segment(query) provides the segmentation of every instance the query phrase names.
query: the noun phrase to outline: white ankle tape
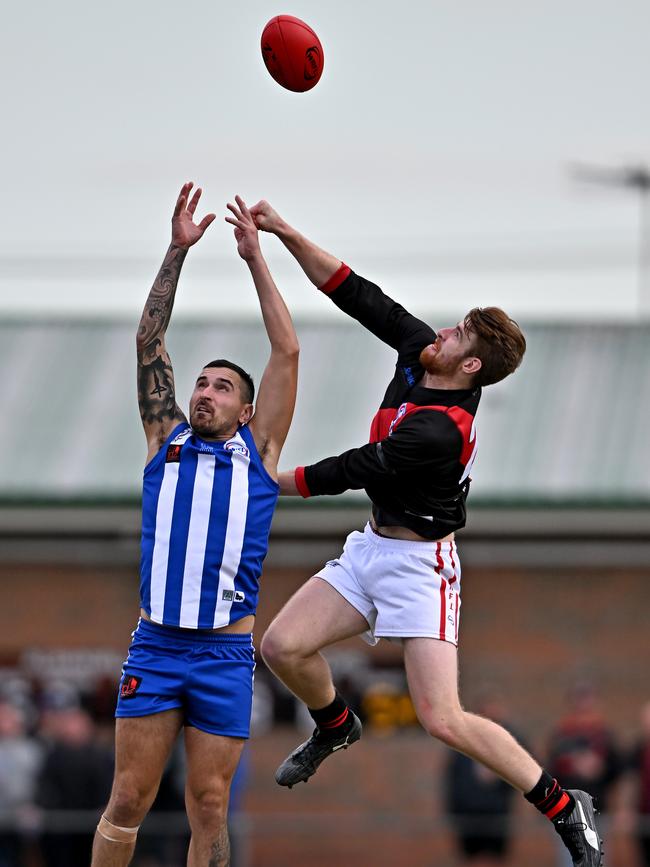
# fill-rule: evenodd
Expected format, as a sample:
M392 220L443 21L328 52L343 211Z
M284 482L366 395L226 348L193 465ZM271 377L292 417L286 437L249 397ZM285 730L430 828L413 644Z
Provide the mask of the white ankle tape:
M127 828L113 825L103 814L96 829L102 837L112 842L125 843L131 843L135 841L139 829L139 825L133 828Z

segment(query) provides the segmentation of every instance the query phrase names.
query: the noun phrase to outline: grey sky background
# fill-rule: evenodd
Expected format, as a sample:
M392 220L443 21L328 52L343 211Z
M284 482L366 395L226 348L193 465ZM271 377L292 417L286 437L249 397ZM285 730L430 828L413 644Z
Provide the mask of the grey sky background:
M205 187L202 212L214 209L220 217L187 262L177 300L176 315L256 315L256 301L244 264L237 258L229 227L221 221L226 200L238 192L251 202L265 196L300 229L438 325L475 304L499 303L518 318L636 318L638 202L634 194L579 185L567 170L573 160L612 166L650 159L650 112L647 107L649 5L641 0L547 2L442 0L428 3L356 2L298 0L284 7L257 0L228 4L211 0L94 3L66 0L58 4L26 2L12 5L4 16L0 61L4 88L2 184L5 205L0 212L0 315L29 313L138 315L167 244L171 209L180 184L190 178ZM291 94L277 86L265 71L258 46L264 23L280 12L298 15L315 28L325 48L325 70L320 84L306 95ZM316 317L336 314L306 283L274 238L262 241L277 280L294 313Z

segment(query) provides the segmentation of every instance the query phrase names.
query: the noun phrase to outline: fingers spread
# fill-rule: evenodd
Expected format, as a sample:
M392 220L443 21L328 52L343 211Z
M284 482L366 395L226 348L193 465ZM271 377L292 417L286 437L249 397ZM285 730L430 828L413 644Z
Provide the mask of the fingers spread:
M243 215L250 219L251 214L245 202L240 196L236 195L235 199Z
M198 225L199 231L204 232L207 228L216 218L216 214L211 213L206 215L201 221Z
M202 188L198 187L195 192L188 204L187 207L188 212L193 216L197 207L200 198L202 193Z
M186 182L181 189L175 206L174 213L174 217L179 216L186 204L188 196L193 186L193 182Z
M241 212L236 206L231 203L227 203L227 207L234 215L238 220L242 220L243 216Z
M243 231L249 228L249 224L246 223L239 219L236 219L232 217L226 216L225 221L232 225L237 227Z

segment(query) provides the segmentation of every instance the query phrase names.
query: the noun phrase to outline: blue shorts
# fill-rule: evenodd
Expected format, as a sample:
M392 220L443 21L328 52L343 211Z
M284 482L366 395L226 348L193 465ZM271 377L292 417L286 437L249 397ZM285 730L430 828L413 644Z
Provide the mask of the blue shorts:
M249 738L253 690L254 652L251 634L215 633L193 631L163 626L141 619L134 633L119 685L115 717L141 717L180 707L184 712L184 725L191 726L211 734L242 738Z

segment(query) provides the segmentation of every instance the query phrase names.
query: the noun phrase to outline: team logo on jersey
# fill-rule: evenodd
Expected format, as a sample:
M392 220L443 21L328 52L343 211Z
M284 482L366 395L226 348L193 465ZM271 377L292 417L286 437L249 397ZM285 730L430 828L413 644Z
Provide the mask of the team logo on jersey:
M180 431L178 435L172 440L172 445L183 444L192 434L192 428L188 427Z
M228 590L223 590L222 595L223 601L230 602L245 602L245 595L242 591Z
M224 446L225 450L231 451L236 454L240 454L245 457L248 458L250 455L249 449L241 442L237 440L231 440L226 442Z
M180 462L181 456L181 445L173 445L168 446L166 457L166 462Z
M134 697L142 681L141 677L130 675L124 675L120 688L120 697L123 699L128 699Z
M399 408L395 417L391 422L389 427L388 436L392 434L394 427L401 418L405 415L408 403L403 403Z

